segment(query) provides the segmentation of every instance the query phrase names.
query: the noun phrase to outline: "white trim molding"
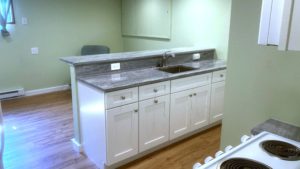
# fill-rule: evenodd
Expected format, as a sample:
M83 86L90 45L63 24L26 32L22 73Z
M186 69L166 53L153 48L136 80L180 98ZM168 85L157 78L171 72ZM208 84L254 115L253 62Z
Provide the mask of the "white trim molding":
M58 86L46 88L33 90L25 91L25 96L31 96L43 94L55 92L61 91L68 90L70 89L70 85L68 84L64 85Z
M73 147L74 150L79 153L83 152L83 148L81 144L76 141L74 137L72 140L71 138L71 140Z

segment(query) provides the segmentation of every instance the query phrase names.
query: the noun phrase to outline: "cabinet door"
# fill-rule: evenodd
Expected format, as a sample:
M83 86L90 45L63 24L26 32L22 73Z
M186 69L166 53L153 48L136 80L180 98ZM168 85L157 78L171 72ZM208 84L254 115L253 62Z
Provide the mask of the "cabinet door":
M209 84L208 86L200 87L193 90L192 104L191 119L191 129L192 131L208 125L209 121L209 117L210 101L210 91L211 86Z
M222 119L223 114L224 110L224 94L225 82L223 81L224 82L214 83L212 84L211 95L211 104L210 119L210 123L212 123Z
M181 92L172 94L171 97L171 102L170 121L170 139L174 139L175 138L183 135L189 132L190 126L190 120L191 104L192 90L189 90Z
M123 106L107 110L107 125L106 123L107 129L107 166L132 156L138 153L138 103L134 103L132 104Z
M156 146L165 142L169 140L169 99L170 95L165 95L167 96L162 96L157 98L146 100L139 103L139 151L141 152Z
M281 24L283 11L283 7L284 1L282 0L263 0L262 3L261 13L260 24L259 33L258 44L263 45L277 45L279 44L280 34Z
M300 0L294 0L294 3L292 17L291 21L290 36L288 45L289 45L288 49L291 50L300 51Z

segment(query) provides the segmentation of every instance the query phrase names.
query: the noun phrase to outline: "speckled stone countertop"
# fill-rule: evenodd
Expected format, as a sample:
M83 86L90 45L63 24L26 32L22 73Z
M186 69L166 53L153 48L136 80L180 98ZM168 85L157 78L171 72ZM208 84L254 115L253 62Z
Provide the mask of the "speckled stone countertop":
M141 69L133 70L128 70L123 72L119 72L102 74L94 74L79 76L76 79L80 81L97 88L106 92L116 91L117 90L149 84L153 83L180 78L194 75L206 73L218 70L226 69L226 62L223 60L207 60L203 61L193 62L181 64L182 65L192 67L196 69L194 70L174 74L161 71L159 71L157 67Z
M204 52L209 51L213 51L216 49L202 49L190 47L185 47L187 48L177 48L158 50L141 51L129 52L118 53L102 54L96 55L78 56L74 56L64 57L60 58L60 60L73 65L82 65L94 63L104 63L119 62L131 60L144 59L155 57L160 57L166 52L171 52L175 54L182 54Z
M292 125L279 121L272 119L270 119L264 122L265 123L260 124L252 129L251 132L254 135L256 135L263 131L267 131L284 137L300 142L300 127L299 127Z

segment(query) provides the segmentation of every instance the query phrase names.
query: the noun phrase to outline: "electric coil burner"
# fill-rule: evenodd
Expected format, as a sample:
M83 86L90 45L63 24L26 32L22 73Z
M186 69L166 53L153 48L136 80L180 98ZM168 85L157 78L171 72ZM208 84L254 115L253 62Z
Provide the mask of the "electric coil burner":
M289 139L272 133L266 132L261 132L260 134L253 136L249 136L245 135L241 137L241 144L234 147L230 145L225 147L224 150L217 151L213 156L209 156L204 159L204 164L198 163L194 163L193 169L300 169L300 142L298 141Z
M293 145L282 141L274 140L268 140L261 143L261 147L267 152L272 155L278 157L283 160L294 161L300 160L300 149L297 147Z
M259 162L252 160L244 158L232 158L227 160L223 162L222 162L219 168L220 169L273 169L268 166Z

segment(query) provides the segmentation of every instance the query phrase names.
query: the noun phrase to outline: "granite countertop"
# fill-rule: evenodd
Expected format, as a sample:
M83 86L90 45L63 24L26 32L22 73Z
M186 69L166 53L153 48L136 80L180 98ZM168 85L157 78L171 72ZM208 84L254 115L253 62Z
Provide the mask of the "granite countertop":
M265 123L260 124L252 129L251 132L254 135L256 135L264 131L270 132L284 137L300 142L300 127L299 127L282 122L277 120L271 119L268 120L264 122Z
M61 57L60 60L73 65L84 65L94 63L105 63L118 62L131 60L144 59L156 57L160 57L166 52L171 52L175 54L184 54L210 51L214 51L216 49L202 49L191 47L187 47L183 48L177 48L158 50L141 51L129 52L117 53L103 54L93 55L81 56L77 56Z
M181 64L182 65L191 67L195 68L195 70L179 73L174 74L161 71L159 71L157 67L141 69L124 71L125 72L120 72L101 74L94 74L78 76L77 79L78 80L92 86L104 91L109 92L127 88L132 87L136 87L142 85L150 84L152 83L175 79L194 75L206 73L218 70L226 69L226 62L223 60L205 60L203 61L193 62Z

